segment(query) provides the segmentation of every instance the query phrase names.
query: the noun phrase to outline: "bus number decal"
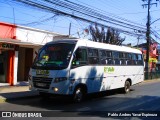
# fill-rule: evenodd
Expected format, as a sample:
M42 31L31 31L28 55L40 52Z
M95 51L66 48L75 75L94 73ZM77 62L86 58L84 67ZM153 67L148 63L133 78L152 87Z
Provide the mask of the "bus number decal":
M114 67L104 67L104 73L114 73Z

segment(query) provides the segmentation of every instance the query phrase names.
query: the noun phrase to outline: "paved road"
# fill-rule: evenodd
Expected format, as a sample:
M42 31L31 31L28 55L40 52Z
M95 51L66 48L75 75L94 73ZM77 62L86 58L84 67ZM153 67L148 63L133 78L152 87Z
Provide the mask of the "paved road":
M9 101L5 103L0 104L0 111L15 111L13 110L20 111L55 111L51 113L52 117L54 113L55 116L61 116L61 117L69 115L70 116L77 116L82 117L87 115L88 116L93 116L86 119L96 119L94 118L101 119L105 119L105 112L108 114L106 111L115 111L122 112L127 111L125 112L132 111L159 111L160 113L160 81L155 81L153 82L147 82L134 86L132 86L132 91L128 94L123 94L116 90L117 91L107 91L106 97L102 94L98 94L90 95L87 99L87 100L81 103L72 103L69 98L63 97L59 97L53 98L55 97L46 100L42 99L39 97L35 98L35 97L31 98L14 100L15 101ZM135 117L132 119L141 119L141 117ZM69 120L69 118L65 118L66 120L68 119ZM67 111L72 111L70 112L65 112ZM88 111L89 112L84 112L84 111ZM99 111L104 111L102 112Z

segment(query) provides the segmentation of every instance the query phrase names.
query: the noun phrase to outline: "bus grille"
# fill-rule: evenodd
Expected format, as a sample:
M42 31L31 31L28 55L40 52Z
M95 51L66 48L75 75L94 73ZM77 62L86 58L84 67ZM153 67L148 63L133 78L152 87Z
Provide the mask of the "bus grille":
M49 89L50 85L52 81L52 78L38 77L33 77L32 81L33 79L33 83L34 87L38 88Z

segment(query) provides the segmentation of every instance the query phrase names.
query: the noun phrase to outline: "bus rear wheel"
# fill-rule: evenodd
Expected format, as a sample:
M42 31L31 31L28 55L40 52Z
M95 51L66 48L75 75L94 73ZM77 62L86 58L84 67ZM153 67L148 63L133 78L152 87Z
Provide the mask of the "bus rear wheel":
M125 93L129 93L130 91L130 87L131 85L129 81L126 81L124 86L123 91Z
M73 94L73 101L76 102L80 102L84 100L85 93L83 89L84 88L79 87L77 88L76 88Z

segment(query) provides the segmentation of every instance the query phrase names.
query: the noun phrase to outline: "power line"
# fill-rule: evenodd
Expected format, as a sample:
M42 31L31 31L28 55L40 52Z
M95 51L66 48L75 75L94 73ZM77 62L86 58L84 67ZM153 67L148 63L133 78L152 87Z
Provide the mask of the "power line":
M52 13L58 13L59 14L68 16L78 19L92 23L94 23L94 21L86 19L82 16L80 16L82 17L78 16L68 13L64 12L57 9L52 8L43 4L36 3L31 1L26 1L28 2L21 0L17 0L19 1L26 4L34 7L39 8L43 10L48 11ZM134 33L128 32L124 30L115 28L118 30L127 34L131 34L134 35ZM107 27L111 27L112 26L103 25L105 24L98 23L99 25ZM100 19L96 17L95 17L93 18ZM127 27L123 25L122 25L120 26ZM129 27L127 28L134 29L130 27ZM105 21L104 19L103 21Z
M117 20L114 19L109 17L102 14L96 14L98 13L93 11L96 11L90 8L86 8L86 10L90 10L92 13L92 14L96 15L100 17L103 17L105 19L109 19L109 20L121 23L129 25L130 25L132 24L128 23L125 23L121 21ZM64 0L67 1L73 4L77 4L75 5L80 6L82 7L79 9L84 9L86 7L79 4L71 2L68 0ZM132 26L136 26L134 25L132 25Z
M124 22L112 19L112 18L107 17L103 15L104 16L97 14L100 16L97 17L96 15L96 17L92 15L94 14L88 14L90 13L87 14L83 12L85 11L81 11L79 12L84 14L82 15L85 15L96 18L97 19L103 20L103 21L111 23L117 25L124 27L130 26L129 25L133 27L139 27L137 26L131 25L127 23L126 25L128 25L126 26L122 25L123 23L126 24ZM57 1L58 0L52 1L47 0L47 2L53 3L53 2L57 5L58 5L62 7L62 5L66 5L66 4L65 2L65 4L61 2L61 4L59 4L59 0ZM75 8L75 6L71 6L69 7L71 8L67 8L73 10L73 7ZM105 17L105 19L109 19L110 21L102 19L101 17ZM25 1L22 0L17 0L23 2ZM92 11L90 11L95 13L91 8ZM32 3L33 6L35 3ZM120 23L115 23L115 22L119 22ZM145 29L143 28L138 28L141 29ZM70 4L67 4L68 7L69 5ZM84 8L81 10L84 10L85 6ZM132 28L130 27L130 29L134 29ZM33 2L31 1L30 1L28 2ZM77 10L77 5L76 8ZM81 8L83 7L82 5Z
M144 26L138 23L136 23L132 21L126 19L118 16L112 13L109 13L101 9L97 8L94 6L89 5L83 2L81 2L78 0L75 1L79 1L81 3L90 7L94 7L97 12L104 14L108 14L108 15L116 18L117 19L118 19L131 23L142 26L144 27Z

